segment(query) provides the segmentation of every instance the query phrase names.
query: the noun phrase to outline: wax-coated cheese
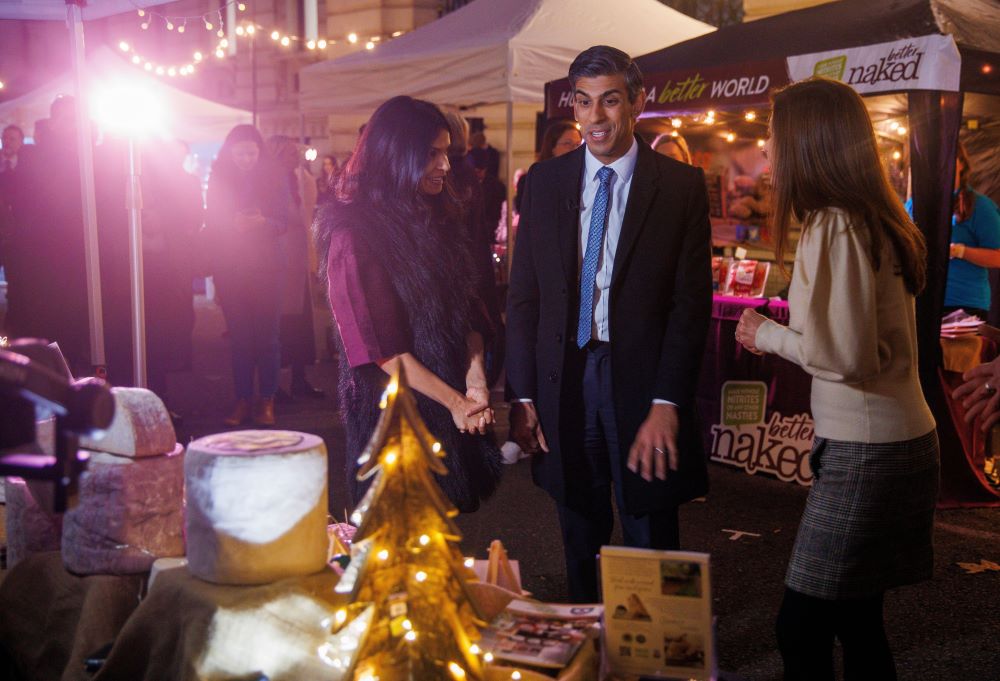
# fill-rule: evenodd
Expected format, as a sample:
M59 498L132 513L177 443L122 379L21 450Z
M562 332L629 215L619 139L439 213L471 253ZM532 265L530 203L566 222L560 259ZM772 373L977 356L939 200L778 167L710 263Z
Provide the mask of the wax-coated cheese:
M5 522L7 538L7 563L8 569L25 558L36 553L59 550L61 540L62 514L50 514L39 504L31 487L22 478L10 477L4 480L5 498ZM52 483L42 483L50 487Z
M102 436L84 437L80 440L80 448L130 457L158 456L173 451L176 444L176 435L168 411L160 398L154 393L144 388L112 388L115 404L115 414L112 423Z
M177 443L171 453L152 457L132 458L91 451L87 469L80 477L78 504L65 514L62 542L63 561L69 571L80 574L128 574L146 572L159 557L184 556L183 524L184 520L184 449Z
M247 430L220 434L199 439L189 445L185 463L187 556L191 573L204 580L222 584L260 584L319 571L325 566L327 553L327 453L322 439L314 435L288 431Z

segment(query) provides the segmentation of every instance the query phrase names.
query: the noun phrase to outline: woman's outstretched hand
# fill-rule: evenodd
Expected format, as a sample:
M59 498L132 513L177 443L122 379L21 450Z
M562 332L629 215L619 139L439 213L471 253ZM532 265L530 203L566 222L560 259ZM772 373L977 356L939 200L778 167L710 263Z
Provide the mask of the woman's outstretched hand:
M756 347L756 336L758 328L768 319L750 308L744 310L738 323L735 336L737 341L747 350L752 353L758 355L765 354Z

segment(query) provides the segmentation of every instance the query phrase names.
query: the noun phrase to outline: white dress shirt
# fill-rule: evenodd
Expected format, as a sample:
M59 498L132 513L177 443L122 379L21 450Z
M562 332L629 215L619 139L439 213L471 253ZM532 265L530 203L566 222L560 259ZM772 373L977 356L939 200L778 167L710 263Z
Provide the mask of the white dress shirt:
M610 342L609 314L610 310L610 293L614 261L620 236L628 198L638 156L638 143L635 139L627 153L607 166L615 172L610 181L608 212L602 247L595 279L592 330L592 338L605 342ZM604 165L585 147L585 165L581 188L578 269L582 269L582 262L588 242L592 209L600 184L597 174ZM653 404L675 404L662 399L654 398ZM518 402L531 403L532 399L517 399Z
M593 308L592 338L606 342L610 341L609 319L611 282L613 266L632 180L638 155L638 145L635 139L627 153L607 166L615 172L610 181L609 205L604 240L598 262ZM600 184L596 174L604 166L586 147L585 152L585 165L581 189L580 214L580 247L578 255L579 268L587 248L593 206Z

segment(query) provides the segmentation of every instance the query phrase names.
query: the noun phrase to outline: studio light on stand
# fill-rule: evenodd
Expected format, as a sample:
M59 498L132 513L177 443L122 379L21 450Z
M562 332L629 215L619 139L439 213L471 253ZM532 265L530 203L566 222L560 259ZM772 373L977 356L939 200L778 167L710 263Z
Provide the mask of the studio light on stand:
M164 104L151 88L139 81L124 81L110 84L95 92L91 100L94 119L111 134L128 138L128 170L126 208L128 212L132 323L133 371L135 387L147 387L147 375L142 239L142 214L141 171L139 143L153 136L162 134L164 129Z

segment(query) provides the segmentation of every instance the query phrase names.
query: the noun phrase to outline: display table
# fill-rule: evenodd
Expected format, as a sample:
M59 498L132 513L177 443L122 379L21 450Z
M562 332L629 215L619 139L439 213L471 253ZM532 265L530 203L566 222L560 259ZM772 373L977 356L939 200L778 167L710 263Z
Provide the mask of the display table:
M757 356L745 350L735 339L735 328L744 309L752 309L781 323L789 321L787 301L715 295L713 299L713 309L698 387L697 404L706 451L715 454L715 443L722 404L722 387L728 381L761 381L767 386L767 413L789 416L810 413L811 377L798 366L774 355ZM986 440L977 426L966 424L963 419L965 411L961 404L951 398L951 391L961 383L961 372L997 356L997 344L976 336L955 339L942 339L943 361L945 369L941 371L941 384L944 392L943 405L934 409L941 438L941 488L939 507L971 506L1000 506L1000 495L988 482L983 473ZM941 426L946 418L950 422L947 434Z
M8 668L0 667L1 678L18 679L10 667L14 666L27 681L83 681L91 677L84 672L84 660L92 653L113 642L139 603L147 575L78 577L65 571L60 552L48 552L27 557L9 571L0 586L0 644L6 657L3 662Z
M780 323L788 323L788 305L786 301L757 298L743 298L717 295L713 297L713 309L698 388L697 403L706 447L710 452L712 441L711 425L719 422L722 386L727 380L761 381L767 384L768 410L790 415L809 413L811 377L798 366L775 355L758 356L745 350L735 339L736 326L740 317L745 309L752 309Z
M59 552L32 556L12 569L0 588L0 642L9 657L0 668L0 678L40 681L192 681L205 679L290 680L331 678L331 668L320 652L329 638L330 623L340 605L333 595L338 576L330 569L312 575L259 586L222 586L196 579L183 567L161 571L140 605L140 594L147 576L76 576L65 571ZM488 584L474 583L469 585L487 621L501 611L515 594ZM597 662L592 644L587 646L559 676L562 681L584 681L596 679ZM114 645L101 670L92 677L84 672L84 658L114 641ZM487 679L510 679L510 668L488 668ZM525 671L521 672L525 680L551 678Z

